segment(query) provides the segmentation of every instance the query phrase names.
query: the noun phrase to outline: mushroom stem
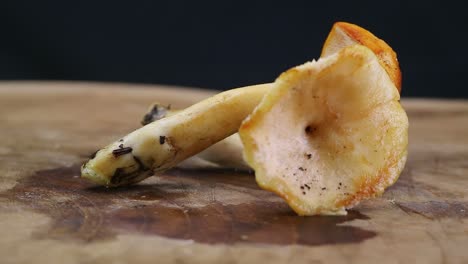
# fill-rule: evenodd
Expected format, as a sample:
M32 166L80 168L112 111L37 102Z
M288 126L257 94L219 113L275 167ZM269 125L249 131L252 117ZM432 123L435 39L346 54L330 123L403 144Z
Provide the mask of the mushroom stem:
M113 186L128 185L145 179L155 173L163 171L176 165L183 160L198 153L217 142L237 132L241 123L253 110L272 84L262 84L235 89L223 92L200 102L175 114L149 124L135 131L98 151L95 156L82 166L82 177L102 185Z
M250 168L244 160L243 157L243 146L238 133L236 133L218 142L192 157L191 157L185 161L181 162L180 166L183 167L187 166L192 167L201 164L201 166L219 166L225 168L230 168L240 170L249 170ZM179 110L170 108L170 106L165 106L159 103L155 103L150 106L148 111L144 116L141 122L142 126L173 115L181 111Z

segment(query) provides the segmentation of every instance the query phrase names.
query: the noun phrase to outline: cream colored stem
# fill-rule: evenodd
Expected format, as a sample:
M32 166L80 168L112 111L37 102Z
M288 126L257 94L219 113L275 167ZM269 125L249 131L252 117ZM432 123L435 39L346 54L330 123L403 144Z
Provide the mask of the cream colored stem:
M198 153L217 142L237 132L242 121L250 114L272 84L263 84L234 89L216 95L200 102L176 114L147 125L131 133L120 140L109 145L97 152L96 156L83 165L81 176L102 185L111 186L126 185L140 181L150 176L154 173L160 172L170 168L189 157Z
M239 135L236 133L211 146L194 156L180 163L179 166L183 167L216 166L241 170L248 170L250 168L244 160L242 152L243 148ZM178 113L182 110L170 109L171 108L155 102L149 109L142 120L142 124L145 125Z
M243 146L240 138L238 132L221 141L208 148L196 155L198 157L202 159L216 164L220 166L220 167L237 169L240 170L250 170L250 165L249 167L243 158Z

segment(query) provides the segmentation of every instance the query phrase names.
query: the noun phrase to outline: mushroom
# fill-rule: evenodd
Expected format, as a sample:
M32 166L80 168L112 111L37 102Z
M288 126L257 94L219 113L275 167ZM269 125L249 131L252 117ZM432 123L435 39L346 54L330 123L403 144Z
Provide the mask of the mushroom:
M271 95L270 88L277 87L277 83L250 86L227 91L213 96L175 114L149 124L135 131L98 151L95 156L83 165L81 171L82 177L106 186L116 186L132 184L142 180L152 175L170 168L211 146L217 142L235 133L244 119L251 113L267 92ZM333 41L328 41L323 50L328 49ZM389 46L382 42L387 46L382 49L393 52ZM350 40L342 45L351 45L352 39L351 35ZM329 57L334 57L328 52L322 52ZM339 24L335 24L331 32L333 32Z
M356 205L361 200L378 195L397 180L404 166L407 155L408 133L408 120L405 112L399 102L400 96L391 78L380 64L379 59L369 48L361 45L352 45L334 54L293 68L284 73L277 79L254 111L244 121L238 130L244 146L244 156L248 164L255 170L256 180L261 188L275 192L285 200L298 215L335 214L347 214L345 209Z

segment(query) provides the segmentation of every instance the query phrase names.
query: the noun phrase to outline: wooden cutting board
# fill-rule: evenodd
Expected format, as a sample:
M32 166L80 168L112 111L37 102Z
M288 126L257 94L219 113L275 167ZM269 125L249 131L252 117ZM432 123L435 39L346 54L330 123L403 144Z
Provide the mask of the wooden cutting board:
M95 186L79 178L79 167L93 151L139 127L139 121L149 104L156 101L182 108L210 95L209 91L160 86L142 86L117 84L50 82L2 82L0 88L0 263L228 263L243 262L264 263L468 263L468 101L408 99L402 101L410 120L410 135L409 160L398 182L380 198L364 202L346 216L334 217L300 217L295 215L281 199L257 187L253 174L219 169L174 169L158 177L153 177L133 187L110 189Z

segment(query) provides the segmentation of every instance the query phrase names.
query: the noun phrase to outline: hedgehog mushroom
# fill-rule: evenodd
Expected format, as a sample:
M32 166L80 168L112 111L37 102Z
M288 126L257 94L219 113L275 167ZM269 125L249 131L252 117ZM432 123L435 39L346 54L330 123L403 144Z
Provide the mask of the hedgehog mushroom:
M255 85L226 91L204 100L174 114L140 128L103 148L82 166L81 173L82 177L109 187L133 184L153 175L164 171L197 154L221 140L235 133L244 119L251 113L271 87L276 87L269 95L267 100L263 100L264 104L280 100L273 95L286 88L278 89L278 81L294 74L289 73L279 78L277 82L260 85ZM366 52L378 52L377 57L387 59L379 63L383 67L387 64L388 75L399 76L398 62L392 49L384 42L380 40L364 29L354 25L340 22L334 25L322 52L327 59L321 59L319 63L297 67L295 71L301 72L305 69L311 68L310 72L315 72L325 75L317 70L320 65L325 65L325 61L332 61L337 59L328 59L342 47L350 46L358 43L372 48ZM222 142L206 153L205 159L220 163L226 163L226 156L220 156L216 152L225 151L226 147ZM234 147L227 158L240 157L240 155L233 155L240 151L241 147L235 137L228 145ZM373 91L367 91L371 94L380 94L380 84L376 84ZM343 91L343 95L335 94L335 97L342 99L349 95L349 91ZM242 161L238 158L239 162L230 162L231 166L243 166ZM388 81L389 77L380 77L383 81ZM369 77L377 82L382 80ZM311 76L315 80L321 76ZM378 74L386 75L385 71ZM153 119L149 116L147 122ZM368 74L375 74L372 70ZM331 79L330 83L337 82ZM322 104L316 107L327 106Z
M301 215L315 215L320 214L335 215L346 214L346 210L363 200L380 194L397 180L404 166L407 155L408 131L408 119L399 102L400 97L398 90L374 53L367 47L360 45L354 45L343 49L339 52L320 59L291 69L281 75L274 83L255 110L244 120L239 131L244 147L244 156L248 164L255 170L256 180L261 188L274 192L284 198L294 211Z

